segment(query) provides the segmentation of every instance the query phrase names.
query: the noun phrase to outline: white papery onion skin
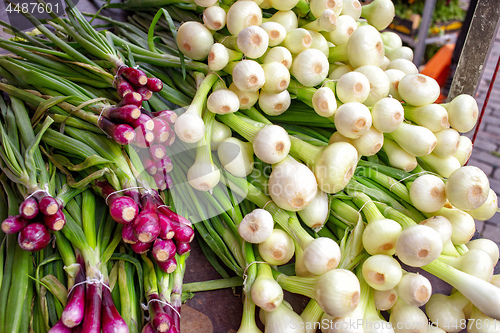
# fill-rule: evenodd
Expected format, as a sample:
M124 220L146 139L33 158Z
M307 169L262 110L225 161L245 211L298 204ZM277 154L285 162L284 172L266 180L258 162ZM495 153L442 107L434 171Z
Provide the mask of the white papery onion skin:
M420 308L406 304L407 303L402 300L400 298L392 308L389 320L396 333L426 333L428 329L429 323L428 319L426 315Z
M398 100L394 98L387 97L381 99L374 104L371 110L373 127L374 127L379 131L383 133L389 133L394 131L399 128L404 119L404 110L401 104Z
M410 154L419 157L425 156L430 154L433 150L437 144L437 140L434 134L428 129L422 126L413 125L409 124L403 122L395 131L391 132L391 138L395 141L405 150Z
M453 156L459 161L462 166L468 161L472 153L472 142L467 136L461 135L459 142L459 145L457 150Z
M479 207L473 210L466 211L476 220L484 221L488 220L494 216L498 210L498 199L496 193L490 188L488 197L486 201Z
M210 94L207 100L207 108L212 112L218 114L225 114L237 112L240 106L238 96L232 91L228 89L218 89Z
M325 33L324 34L328 41L329 41L335 45L338 45L346 43L352 34L357 28L357 25L355 19L348 15L340 15L337 19L337 27L332 31Z
M362 73L358 72L350 71L341 76L338 81L336 85L336 93L339 100L344 103L354 102L363 103L368 97L370 93L370 83L367 77Z
M448 219L452 226L452 235L451 237L452 243L456 245L465 244L469 242L473 236L476 230L475 223L474 219L467 213L461 210L454 208L447 208L446 205L434 214L441 215Z
M423 161L431 167L435 172L443 177L448 177L455 171L461 167L460 163L454 156L440 157L433 153L429 154L429 155L420 157Z
M268 20L279 23L283 26L284 26L287 32L287 33L294 29L298 29L298 20L297 15L291 10L287 10L289 11L278 11Z
M292 64L291 71L292 75L303 85L307 87L312 87L317 85L324 81L328 75L329 67L328 59L322 51L315 49L308 49L298 54L294 59Z
M398 295L396 290L394 289L390 289L388 290L383 291L375 290L373 292L373 296L376 308L380 310L381 311L385 311L391 309L394 305L398 299Z
M291 158L287 158L273 167L269 180L269 194L275 204L284 209L292 211L298 211L306 207L315 197L317 190L317 184L315 176L309 168L303 164Z
M213 71L217 71L221 70L228 64L229 60L229 54L227 48L223 45L219 43L214 43L211 48L208 57L208 63L209 69Z
M402 78L398 86L398 91L403 100L412 105L417 106L421 106L433 103L437 100L440 94L440 87L436 80L428 76L421 74L409 74Z
M334 120L337 130L344 136L353 139L355 139L368 132L372 124L372 118L369 109L363 104L356 102L350 102L341 105L337 110L334 116Z
M453 128L462 133L466 133L473 129L477 121L479 113L478 112L478 108L476 100L471 96L466 94L462 94L457 96L449 103L443 105L447 110L449 114L449 120L452 127Z
M228 29L231 34L236 36L241 30L249 26L255 25L259 26L262 22L262 12L259 6L253 1L241 0L233 3L227 12L226 25Z
M447 326L452 326L444 324L446 322L457 322L466 321L465 315L463 309L460 304L460 302L453 302L450 297L440 293L434 293L430 298L425 307L428 316L431 321L435 323L443 329ZM452 333L459 333L462 329L457 325L454 327L446 327L446 331Z
M218 30L223 29L226 23L226 13L224 9L218 6L210 6L204 10L203 17L203 21L205 25L208 29L213 30Z
M355 274L348 270L339 268L337 269L331 270L319 277L316 287L316 300L322 309L328 314L334 317L342 317L347 315L353 311L357 306L360 300L360 284Z
M415 169L418 163L415 156L408 153L403 149L395 142L392 140L385 138L383 148L387 155L389 159L389 164L394 167L409 172Z
M232 136L232 132L230 128L226 125L217 121L218 120L214 120L212 127L211 148L213 150L217 150L218 146L223 140L228 138Z
M380 220L376 220L368 223L363 232L362 237L362 242L365 249L371 255L381 254L390 255L394 255L396 250L395 247L396 241L402 230L401 225L393 220L387 219Z
M330 117L334 115L337 109L337 103L334 92L328 87L322 87L317 89L314 94L312 100L313 108L317 114L323 117Z
M272 265L281 265L285 264L290 261L294 254L294 243L292 238L284 231L280 229L274 229L269 237L263 242L258 245L259 253L265 261Z
M256 92L264 85L265 81L265 74L260 64L253 60L242 60L233 68L232 74L233 82L239 90L251 92Z
M446 202L447 198L446 199L445 183L438 177L430 174L419 176L412 184L409 192L412 203L417 209L423 212L434 212L442 208Z
M336 242L329 238L325 237L320 237L313 240L304 250L304 263L307 270L311 273L317 275L321 275L330 270L337 268L340 262L341 256L340 248Z
M298 212L299 215L304 223L308 226L313 229L322 228L329 215L329 201L328 196L324 191L318 190L316 195L312 202L308 205L302 210Z
M334 193L343 190L354 174L355 169L358 162L358 154L356 148L351 144L344 142L336 142L326 147L314 166L314 173L318 182L318 184L321 190L327 193Z
M488 178L482 170L474 166L464 166L452 173L449 177L446 183L446 194L451 204L457 208L464 210L473 210L480 207L487 200L489 193L489 182Z
M263 55L262 63L264 64L272 62L279 62L283 64L288 70L291 68L292 62L292 55L290 51L286 48L282 46L277 46L268 50L264 56Z
M261 89L270 93L279 93L285 90L288 86L290 82L290 73L286 67L280 62L270 62L262 65L265 75L265 82Z
M230 87L229 85L229 90L233 91L238 97L240 105L240 109L245 110L251 108L258 101L259 95L259 91L252 92L244 91L239 90L234 83L231 83Z
M467 247L469 250L476 249L480 249L488 253L494 266L496 265L499 259L500 254L499 253L499 248L497 244L493 241L489 239L485 238L477 238L479 239L471 240L468 244L467 242Z
M412 306L421 307L427 303L432 294L432 286L429 280L424 276L420 274L416 273L405 273L396 287L398 296L402 299L408 304Z
M377 66L383 62L385 52L382 39L378 31L372 26L368 25L364 25L357 28L352 34L347 43L347 51L350 64L355 68L366 65L373 65Z
M384 137L383 133L379 131L372 126L367 133L363 134L358 138L352 140L352 143L357 150L360 156L372 156L379 152L383 145Z
M291 145L290 139L287 132L281 127L277 125L268 125L258 132L253 141L253 148L257 157L266 163L273 164L281 162L289 153Z
M176 42L179 49L186 56L194 60L204 60L209 54L214 41L211 32L201 23L193 21L189 21L182 24L179 28L177 32Z
M252 172L254 160L253 157L253 151L252 144L248 142L244 142L236 138L231 137L224 140L218 145L218 151L217 151L219 159L225 170L226 170L236 177L246 177Z
M265 22L260 25L260 27L266 31L269 37L269 46L273 47L278 45L282 43L286 36L286 30L284 26L276 22Z
M367 99L363 103L368 106L372 106L379 100L388 96L390 89L390 84L389 80L387 76L382 69L377 66L371 65L365 65L358 68L354 71L362 73L367 77L370 83L370 92Z
M389 64L387 68L388 69L395 69L400 70L406 74L417 74L418 70L416 66L410 60L404 59L393 59Z
M272 215L267 211L263 209L258 208L246 215L244 217L238 226L238 231L241 237L246 241L254 244L258 244L263 242L269 238L273 231L274 223Z
M385 72L389 80L390 87L389 90L389 96L399 101L402 101L402 99L400 95L399 96L398 88L400 80L407 74L397 69L387 69Z
M265 91L261 91L259 97L259 106L262 111L268 115L274 116L279 115L285 112L289 107L291 103L291 98L288 90L284 90L278 93L272 93Z
M433 228L423 225L414 225L403 230L396 243L396 254L403 263L409 266L416 267L420 267L429 263L438 258L442 251L443 245L439 235Z
M237 40L237 45L241 52L246 56L250 58L258 58L264 55L268 48L269 44L269 37L266 31L258 26L250 26L243 29L238 33Z
M362 266L362 274L367 283L373 288L377 290L389 290L394 288L400 281L402 277L402 270L398 261L391 256L382 254L369 256L364 262Z
M443 157L455 154L454 153L458 150L460 135L457 131L451 128L449 128L438 132L434 132L437 139L437 143L435 149L432 151L437 155Z
M341 15L347 15L351 16L354 20L358 20L360 18L361 14L361 5L359 1L357 0L343 0L343 5L341 13Z

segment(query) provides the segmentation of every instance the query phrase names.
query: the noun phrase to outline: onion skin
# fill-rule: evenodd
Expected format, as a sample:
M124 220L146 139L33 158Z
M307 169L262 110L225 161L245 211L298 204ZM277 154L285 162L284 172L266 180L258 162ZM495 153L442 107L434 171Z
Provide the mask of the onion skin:
M3 221L1 225L1 228L4 233L9 234L14 234L22 230L30 221L20 215L16 215L14 216L10 216Z
M48 229L42 223L34 222L27 225L19 232L18 237L18 241L19 245L23 250L31 252L36 252L44 248L49 244L51 239L51 235Z
M131 247L134 252L138 254L144 254L148 252L150 250L153 243L146 243L138 241L135 243L131 244Z
M104 287L102 291L102 301L101 305L102 317L102 333L128 333L129 331L127 324L121 316L116 308L112 298L110 290L108 288Z
M151 211L142 211L133 222L134 229L134 233L138 240L142 242L147 243L151 242L158 237L160 232L160 228L158 220L158 216L155 212Z
M53 231L57 231L61 230L64 226L66 222L66 220L62 210L59 209L56 214L50 215L44 215L43 217L43 221L45 225L48 229Z
M68 296L68 300L66 305L61 315L61 320L64 325L68 327L74 327L80 324L84 318L85 310L85 294L86 284L81 282L85 282L85 276L84 269L81 265L75 279L75 287L71 288L71 292Z
M101 308L102 300L102 285L100 281L96 283L87 283L86 287L85 302L85 314L84 319L82 325L82 333L100 332L101 328L101 316L102 312Z
M73 332L72 328L70 328L64 325L60 319L49 331L49 333L71 333Z
M173 241L171 240L165 240L158 238L154 241L152 249L152 254L155 260L158 261L166 261L171 258L175 256L176 251L176 247Z
M19 212L22 217L26 219L31 219L35 218L38 214L39 210L38 206L38 202L33 198L29 198L25 200L22 203L19 208Z
M125 196L121 196L110 202L109 207L110 215L112 216L113 220L119 223L124 224L130 223L132 221L136 218L139 212L139 208L137 204L134 200L130 198Z

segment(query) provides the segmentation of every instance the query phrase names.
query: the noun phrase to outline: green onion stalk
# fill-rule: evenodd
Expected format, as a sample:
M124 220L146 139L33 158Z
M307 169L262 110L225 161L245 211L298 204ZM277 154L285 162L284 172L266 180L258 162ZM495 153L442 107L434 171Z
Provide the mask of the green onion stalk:
M33 271L33 257L31 253L24 250L19 246L15 235L11 234L6 234L3 239L1 247L2 267L2 277L0 291L0 329L3 331L16 332L20 332L24 325L23 310L25 310L25 302L31 304L32 300L27 298L27 292L31 288L32 282L29 276ZM21 201L19 197L14 191L9 181L3 174L0 178L2 186L2 208L5 208L3 214L13 215L18 213L18 208Z
M18 234L18 241L20 246L27 251L35 252L44 248L50 243L51 233L61 230L65 223L65 217L61 210L63 204L56 195L54 191L54 184L51 175L55 170L52 164L45 162L39 147L40 140L53 121L48 117L37 129L37 134L33 131L27 111L23 103L17 99L11 96L11 104L6 104L3 100L0 104L5 116L4 123L0 125L0 152L1 162L0 167L9 180L17 184L18 189L23 200L19 206L19 210L2 221L2 231L9 234Z

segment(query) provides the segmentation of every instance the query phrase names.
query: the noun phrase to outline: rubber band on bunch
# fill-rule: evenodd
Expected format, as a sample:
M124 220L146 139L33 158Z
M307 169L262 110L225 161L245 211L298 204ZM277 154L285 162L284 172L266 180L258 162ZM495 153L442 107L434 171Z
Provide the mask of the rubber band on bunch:
M105 202L107 206L108 204L108 198L113 195L119 193L129 190L134 189L143 189L143 187L131 187L124 189L115 191L111 193L107 196L106 195Z

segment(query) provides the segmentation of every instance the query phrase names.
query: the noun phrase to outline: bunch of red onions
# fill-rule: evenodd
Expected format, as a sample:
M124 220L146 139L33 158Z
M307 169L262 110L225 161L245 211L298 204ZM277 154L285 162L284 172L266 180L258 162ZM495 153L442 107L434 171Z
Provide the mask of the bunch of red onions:
M65 217L56 199L44 191L35 191L35 192L24 200L19 209L19 215L9 216L1 224L2 231L7 234L13 234L18 233L18 242L20 247L26 251L35 252L45 248L49 243L51 239L51 235L50 231L58 231L62 229L66 222Z
M114 85L121 100L117 105L111 105L103 107L100 113L99 124L101 129L118 143L124 145L134 143L139 146L145 145L145 140L141 129L146 121L152 119L142 107L142 102L150 99L153 93L161 91L163 87L162 81L157 78L152 77L148 78L142 70L130 67L122 66L117 72Z
M177 265L175 254L183 255L191 250L190 243L194 237L194 232L189 221L185 218L169 209L162 201L157 192L142 194L138 200L127 192L116 192L109 183L101 181L96 184L106 201L109 208L110 214L115 221L124 225L122 232L122 240L130 245L133 251L139 254L144 254L151 250L151 255L157 264L164 272L171 273L176 269Z
M75 278L75 283L68 293L68 300L57 323L50 329L49 333L93 332L102 329L102 333L129 333L128 326L119 313L113 301L110 289L108 285L102 286L103 282L87 283L85 271L83 263L81 263ZM102 288L102 293L97 291Z

